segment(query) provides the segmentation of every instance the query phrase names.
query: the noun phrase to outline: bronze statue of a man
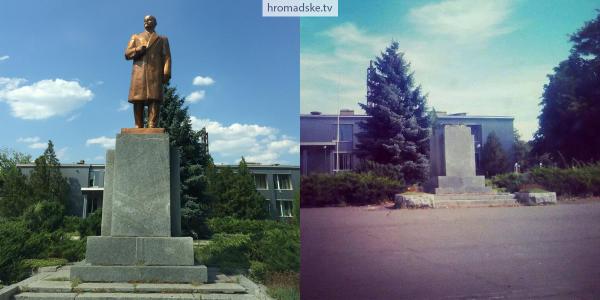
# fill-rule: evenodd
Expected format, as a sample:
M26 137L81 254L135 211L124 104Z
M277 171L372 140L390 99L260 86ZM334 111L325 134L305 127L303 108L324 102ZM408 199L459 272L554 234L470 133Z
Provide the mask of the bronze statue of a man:
M125 52L125 58L128 60L133 60L133 66L128 101L134 105L135 128L143 128L144 124L143 120L144 106L148 105L148 128L156 128L159 119L160 105L163 99L163 85L169 81L171 76L171 59L169 45L167 37L158 35L154 30L157 24L156 17L149 15L144 18L144 32L132 35Z

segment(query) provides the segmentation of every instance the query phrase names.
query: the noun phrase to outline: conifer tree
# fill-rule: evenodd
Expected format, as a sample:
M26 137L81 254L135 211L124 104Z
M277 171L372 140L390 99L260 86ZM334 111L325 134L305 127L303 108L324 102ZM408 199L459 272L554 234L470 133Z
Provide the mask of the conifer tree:
M398 42L393 42L368 69L367 82L367 104L360 104L370 118L359 124L364 131L357 135L359 140L357 155L364 160L372 162L367 164L387 168L397 174L395 179L402 179L408 183L414 183L421 182L427 179L429 164L428 156L429 148L429 132L430 122L426 107L426 97L422 95L420 86L415 86L413 74L410 70L410 64L405 61L403 53L398 52L399 46Z
M205 235L207 231L203 221L208 218L210 207L210 197L206 194L208 182L206 176L207 168L213 162L208 150L208 145L201 142L201 137L206 133L204 129L197 131L193 130L187 106L183 106L186 99L179 96L175 87L166 85L164 89L164 96L158 126L165 129L170 137L170 144L180 152L180 166L182 230L185 235L191 235L197 238Z
M481 160L482 162L482 168L484 172L485 176L489 177L506 172L507 172L509 168L509 164L507 156L501 145L499 140L496 134L492 131L487 137L486 141L483 147Z
M265 205L266 201L264 197L257 191L252 174L250 173L244 158L242 157L237 169L233 171L230 167L219 168L214 170L211 177L210 184L211 194L215 197L214 201L213 214L216 217L232 217L240 219L266 219L268 215Z

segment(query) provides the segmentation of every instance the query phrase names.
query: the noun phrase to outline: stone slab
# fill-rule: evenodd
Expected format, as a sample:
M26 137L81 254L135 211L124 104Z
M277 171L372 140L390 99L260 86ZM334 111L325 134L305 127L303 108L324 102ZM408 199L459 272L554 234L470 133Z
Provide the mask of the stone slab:
M114 237L92 236L87 238L86 257L86 262L95 265L137 265L176 266L194 266L193 239L190 237Z
M462 125L448 125L444 127L444 151L445 173L446 176L453 176L464 177L475 176L475 163L474 140L469 127Z
M36 293L26 292L24 293L18 294L13 297L17 300L27 300L34 299L55 300L73 300L78 295L75 293Z
M167 134L118 134L116 140L114 170L112 206L111 236L143 236L147 237L158 236L167 237L171 235L171 216L170 159L169 138Z
M83 299L106 300L134 299L152 299L157 300L180 299L195 299L193 294L178 294L142 293L82 293L77 296L77 299Z
M109 293L122 292L135 292L135 285L130 283L82 283L73 288L73 291L78 293L89 292Z
M197 298L194 299L203 300L258 300L259 298L253 295L243 294L195 294L193 295ZM262 297L261 300L272 300L273 298Z
M215 283L195 285L191 284L173 284L165 283L161 284L151 283L140 283L135 286L135 291L145 293L156 293L154 292L167 293L222 293L229 294L246 293L246 289L242 285L235 283Z
M104 185L102 211L101 236L111 236L112 210L112 203L114 179L114 166L115 150L107 150L106 155L106 160L104 181Z
M525 205L538 205L553 204L557 204L557 198L555 192L535 193L519 192L515 194L519 202Z
M55 281L39 280L41 281L36 281L26 285L22 287L23 291L43 293L68 293L72 291L72 285L70 281Z
M456 176L439 176L434 178L433 182L436 187L435 190L435 194L478 193L486 193L490 194L494 191L489 187L485 187L485 177L481 176L466 176L462 177Z
M395 199L396 207L401 208L434 208L434 194L420 193L418 194L396 194Z
M103 266L81 265L72 267L70 277L73 280L78 279L84 282L119 282L174 283L203 283L207 282L207 270L206 266Z
M163 128L121 128L121 134L161 134L165 133L165 129Z
M174 148L170 148L170 162L171 172L170 170L171 205L170 209L171 213L171 236L176 237L181 236L181 213L180 190L180 154L178 150Z

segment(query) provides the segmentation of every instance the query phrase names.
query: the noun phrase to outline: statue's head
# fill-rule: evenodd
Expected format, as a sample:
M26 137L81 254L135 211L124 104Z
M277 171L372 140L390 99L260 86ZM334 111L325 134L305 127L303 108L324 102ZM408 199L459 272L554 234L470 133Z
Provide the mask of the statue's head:
M155 17L151 15L148 15L144 17L144 28L149 31L154 31L155 28L157 24L156 18Z

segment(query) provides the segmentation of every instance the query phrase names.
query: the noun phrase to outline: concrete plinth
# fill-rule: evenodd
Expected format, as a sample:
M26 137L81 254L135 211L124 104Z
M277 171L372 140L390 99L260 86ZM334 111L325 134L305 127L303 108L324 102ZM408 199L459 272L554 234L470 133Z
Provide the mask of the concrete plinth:
M142 265L175 266L190 266L194 265L193 241L192 237L108 237L92 236L87 238L86 258L86 262L95 265Z
M79 280L83 282L142 282L165 283L203 283L207 281L207 268L204 266L106 266L84 265L80 265L71 267L70 279L75 280Z
M205 283L208 275L206 266L194 266L193 241L191 237L177 237L181 234L179 158L179 153L170 147L169 136L164 133L164 129L128 129L117 135L115 150L107 151L107 159L103 205L102 236L87 237L86 265L73 266L70 275L71 280L94 282L130 282Z
M439 176L434 179L437 187L435 189L435 194L445 194L478 193L492 193L493 190L489 187L485 187L485 180L484 176Z

